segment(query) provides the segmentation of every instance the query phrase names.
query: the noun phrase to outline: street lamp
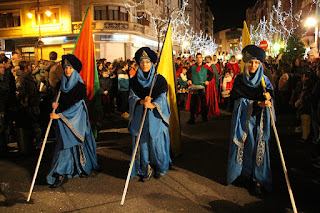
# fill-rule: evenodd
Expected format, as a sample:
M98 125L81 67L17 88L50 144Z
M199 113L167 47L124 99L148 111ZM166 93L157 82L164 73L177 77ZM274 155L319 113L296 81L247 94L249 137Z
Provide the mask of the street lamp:
M273 46L273 50L277 53L279 52L280 48L281 48L279 43L277 42L275 42Z
M315 46L318 52L318 25L317 21L318 22L316 18L310 17L306 19L306 26L311 27L315 27ZM316 7L316 15L318 10Z
M184 49L188 47L190 44L190 42L186 40L184 42L183 40L182 47L182 56L184 53Z
M48 10L44 13L49 17L50 17L52 13L52 12Z
M29 12L27 15L30 20L33 16L32 13Z
M41 53L41 59L43 58L42 51L42 47L44 46L44 42L40 39L42 38L41 33L41 27L40 10L40 4L39 0L37 0L37 14L39 30L39 38L37 42L36 41L36 46L39 47L40 47ZM52 14L52 12L48 10L45 13L49 18ZM29 12L27 15L29 19L32 19L33 15L33 14ZM55 18L54 20L54 24L56 22Z
M236 56L237 61L238 60L241 60L242 58L242 54L240 53L239 52Z

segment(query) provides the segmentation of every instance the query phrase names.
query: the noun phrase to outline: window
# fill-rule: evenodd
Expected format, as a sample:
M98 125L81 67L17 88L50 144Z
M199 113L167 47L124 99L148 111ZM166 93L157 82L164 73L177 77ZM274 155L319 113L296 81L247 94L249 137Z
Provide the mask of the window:
M126 8L120 7L120 21L128 21L128 13Z
M127 8L115 6L95 6L94 9L94 20L109 20L124 21L128 21L128 13L126 9Z
M150 21L150 15L147 14L143 12L137 12L137 16L139 17L143 17L139 19L138 18L138 23L143 25L145 26L149 26L150 22L149 19Z
M35 48L33 47L22 47L21 52L22 56L22 60L29 61L35 61Z
M21 26L20 19L20 12L18 11L10 11L6 12L0 12L0 28L17 27Z

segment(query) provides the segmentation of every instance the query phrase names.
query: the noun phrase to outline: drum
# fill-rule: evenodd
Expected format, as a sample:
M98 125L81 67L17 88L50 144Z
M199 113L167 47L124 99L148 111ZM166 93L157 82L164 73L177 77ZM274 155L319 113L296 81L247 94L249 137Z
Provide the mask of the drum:
M230 91L226 90L225 90L221 92L222 97L225 98L230 97Z
M205 89L205 87L201 85L192 85L188 87L189 92L192 94L197 93Z

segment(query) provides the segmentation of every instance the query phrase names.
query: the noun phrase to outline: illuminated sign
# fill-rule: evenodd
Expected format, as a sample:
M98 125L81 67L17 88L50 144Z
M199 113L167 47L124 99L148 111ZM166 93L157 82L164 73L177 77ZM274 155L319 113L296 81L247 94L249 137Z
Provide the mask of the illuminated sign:
M48 37L40 39L44 42L44 45L49 45L62 44L71 43L75 43L77 38L76 36L72 37L61 36L59 37Z
M136 36L133 35L132 38L132 42L136 47L149 46L157 47L158 46L158 42L148 39L142 37Z
M130 36L128 35L100 35L100 41L113 41L124 42L128 42L130 40Z

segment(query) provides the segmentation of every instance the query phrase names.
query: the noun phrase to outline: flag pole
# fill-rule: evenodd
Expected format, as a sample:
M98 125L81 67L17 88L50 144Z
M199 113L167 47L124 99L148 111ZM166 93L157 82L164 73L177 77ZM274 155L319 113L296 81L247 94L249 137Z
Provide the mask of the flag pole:
M48 135L49 134L52 122L53 119L51 117L46 131L45 137L41 148L41 149L40 153L36 167L32 182L30 188L27 200L28 203L30 201L31 197L35 182L40 165L40 164L43 154L45 147L47 141ZM55 103L58 103L60 97L61 91L62 90L59 90ZM55 113L55 110L57 109L53 109L52 113Z
M271 107L267 107L269 111L271 119L271 121L277 144L279 152L285 178L291 202L293 210L294 213L297 213L297 210L293 194L289 179L285 162L279 138L277 130L275 123L273 111ZM262 78L262 84L264 92L266 93L265 82L263 76Z
M139 144L141 135L145 120L146 114L148 109L146 108L145 107L144 111L140 127L138 136L137 137L133 154L132 155L129 169L127 177L121 201L121 206L123 206L128 188L129 183L132 171L135 158ZM156 71L153 77L153 78L149 94L149 97L151 97L152 92L155 82L157 71L159 63L164 45L165 39L166 41L166 35L161 49L160 54L157 60L156 69ZM171 17L169 20L168 27L170 26ZM166 34L167 36L167 33Z

